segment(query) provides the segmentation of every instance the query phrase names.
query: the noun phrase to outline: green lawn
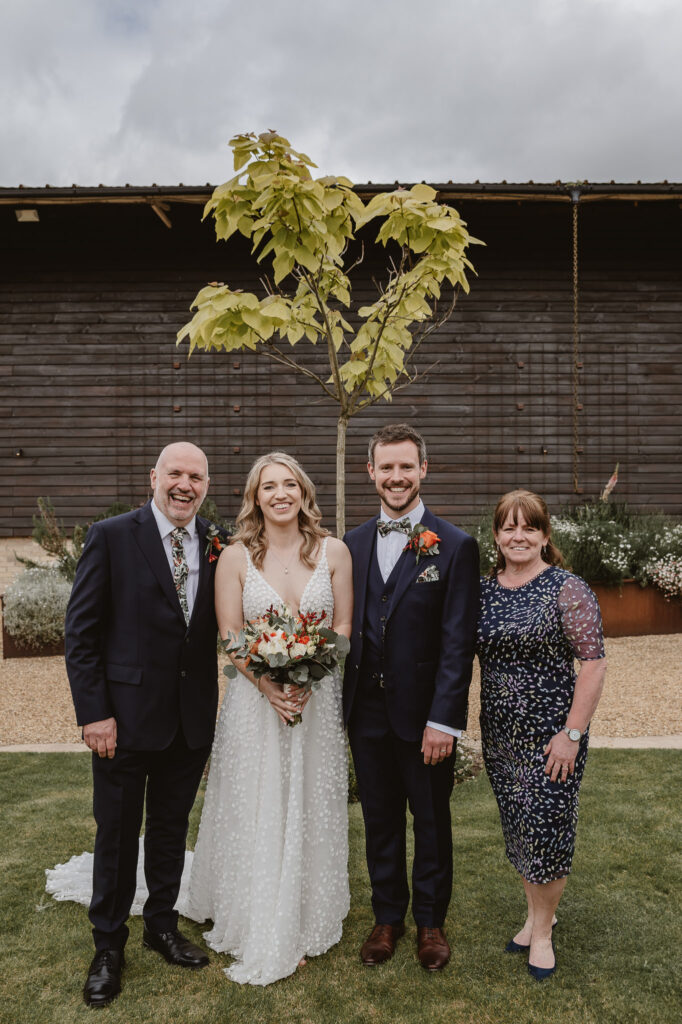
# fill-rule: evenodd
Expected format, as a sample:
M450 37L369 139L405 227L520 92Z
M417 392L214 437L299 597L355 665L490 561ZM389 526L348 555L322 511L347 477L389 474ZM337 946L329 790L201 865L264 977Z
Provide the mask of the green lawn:
M141 948L141 919L133 918L122 996L100 1014L107 1022L295 1022L321 1024L374 1021L446 1024L607 1024L611 1022L677 1023L680 1005L680 793L682 789L682 754L674 751L592 751L584 780L577 852L555 932L559 966L556 977L540 986L528 977L523 955L509 956L502 949L524 916L521 886L505 858L495 804L485 775L456 787L454 801L455 882L447 929L454 956L444 972L430 975L416 961L414 928L410 926L392 961L379 968L362 967L358 948L372 923L363 847L362 819L358 805L350 806L352 906L340 945L289 978L266 988L230 984L220 970L228 958L212 954L210 968L196 973L168 967L158 955ZM20 1024L67 1024L92 1014L81 1001L81 990L92 951L86 909L73 904L57 903L44 893L44 868L92 847L94 831L90 810L89 757L72 754L4 754L0 756L1 837L0 1020ZM201 942L201 926L182 921L183 931ZM195 807L191 834L195 836L200 806Z

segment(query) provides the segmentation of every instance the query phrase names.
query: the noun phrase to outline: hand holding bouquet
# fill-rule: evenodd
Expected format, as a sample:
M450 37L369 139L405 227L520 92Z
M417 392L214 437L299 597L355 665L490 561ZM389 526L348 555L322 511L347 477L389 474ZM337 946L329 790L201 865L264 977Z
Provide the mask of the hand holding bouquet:
M242 661L257 680L266 675L285 688L292 686L314 691L330 675L350 648L349 639L322 625L326 611L294 615L286 608L281 612L271 606L264 615L246 623L236 636L230 633L223 644L226 653ZM230 678L237 676L237 669L231 664L222 670ZM293 725L302 720L299 712L288 724Z

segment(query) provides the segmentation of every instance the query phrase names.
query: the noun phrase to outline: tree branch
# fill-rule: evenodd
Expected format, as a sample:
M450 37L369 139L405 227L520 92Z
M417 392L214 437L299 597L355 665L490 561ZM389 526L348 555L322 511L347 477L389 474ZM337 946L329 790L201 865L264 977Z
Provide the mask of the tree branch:
M322 299L319 289L319 277L322 272L322 262L318 268L317 277L313 277L306 270L302 271L314 297L319 311L323 317L327 343L329 361L336 390L334 397L339 403L343 415L348 411L348 399L341 379L337 354L334 345L331 327L328 316L327 304Z
M424 371L411 375L407 375L407 379L400 383L389 385L379 394L369 398L356 406L358 412L374 404L385 397L388 392L392 394L407 387L412 384L421 379L425 379L428 375L441 361L437 360Z
M364 390L371 374L378 350L379 345L390 316L392 315L393 311L399 304L405 293L404 287L395 295L394 299L387 302L377 335L373 343L367 370L362 378L360 378L353 389L350 397L349 406L352 415L357 410L365 407L358 402L357 396Z
M282 364L315 380L328 396L336 401L336 396L323 379L313 371L306 367L298 363L293 359L281 351L271 340L263 342L264 347L262 350L263 354Z

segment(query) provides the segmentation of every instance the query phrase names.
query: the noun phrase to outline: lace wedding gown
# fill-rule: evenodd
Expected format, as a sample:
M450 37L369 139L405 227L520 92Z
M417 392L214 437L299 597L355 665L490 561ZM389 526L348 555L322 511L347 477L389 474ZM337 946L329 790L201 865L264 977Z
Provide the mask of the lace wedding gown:
M188 853L177 907L181 914L199 922L210 919L214 926L203 935L211 949L232 954L237 961L224 971L235 982L265 985L294 973L302 957L324 953L341 939L342 923L349 909L347 815L347 754L342 722L341 680L338 671L313 692L298 725L287 727L255 686L241 675L229 682L219 716L211 758L210 771L195 854ZM91 892L92 854L83 854L47 872L47 890L58 899L75 900L88 906ZM318 563L303 592L300 611L326 611L325 625L332 625L333 597L325 541ZM248 620L284 603L252 563L248 554L243 599L244 618ZM138 890L132 912L140 913L146 896L141 855L138 867Z
M293 973L303 955L319 955L339 941L349 905L347 866L347 754L342 722L341 681L338 672L313 692L299 724L292 727L283 724L265 697L242 675L229 683L219 717L211 761L211 766L184 914L197 921L211 918L214 927L203 936L211 948L234 955L238 961L225 971L232 980L264 985ZM327 612L325 624L332 625L333 597L325 543L317 566L303 592L300 611ZM247 569L243 593L243 618L252 620L273 605L281 608L282 600L254 566L247 551Z

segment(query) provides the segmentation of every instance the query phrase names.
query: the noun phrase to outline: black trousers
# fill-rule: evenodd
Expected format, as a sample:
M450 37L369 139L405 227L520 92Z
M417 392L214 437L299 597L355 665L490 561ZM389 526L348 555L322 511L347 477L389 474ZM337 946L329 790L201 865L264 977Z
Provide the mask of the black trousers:
M454 781L455 744L452 755L438 765L424 765L421 741L405 742L393 733L386 714L385 690L367 678L361 680L356 693L348 730L365 824L367 861L372 889L372 905L377 923L396 925L404 920L410 900L406 860L406 812L408 805L413 817L414 853L412 880L412 914L418 926L442 927L451 895L453 877L450 802Z
M140 831L146 797L146 812L144 846L145 874L149 895L143 910L144 923L149 930L160 933L176 929L178 915L174 908L178 895L183 867L189 816L211 747L190 750L180 729L170 746L160 751L134 751L117 748L112 760L93 754L93 811L97 826L94 856L93 893L89 911L96 949L123 949L128 936L127 920L135 893Z

